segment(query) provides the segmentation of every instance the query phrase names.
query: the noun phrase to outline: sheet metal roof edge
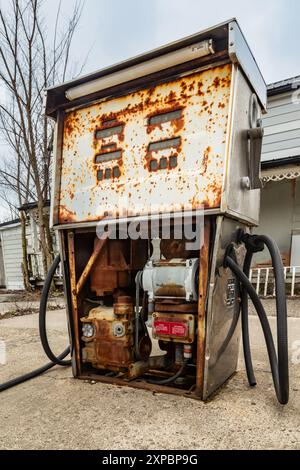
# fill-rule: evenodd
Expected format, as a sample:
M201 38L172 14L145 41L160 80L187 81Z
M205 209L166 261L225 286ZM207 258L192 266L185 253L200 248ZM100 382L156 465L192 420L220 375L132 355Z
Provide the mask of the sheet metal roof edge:
M267 90L268 96L273 96L286 92L296 90L300 88L300 75L293 77L283 80L272 83L268 85Z
M46 115L53 117L60 106L66 105L69 103L65 95L66 91L70 88L78 86L125 69L171 52L190 45L205 39L224 40L229 41L229 27L234 24L236 30L240 33L238 38L242 38L243 44L239 51L247 50L248 60L240 61L238 52L235 59L241 63L242 68L247 68L247 61L249 62L249 58L253 60L250 66L254 67L259 82L266 86L265 82L255 59L236 19L232 19L189 36L175 41L163 46L110 66L104 68L92 73L50 88L46 92L45 109ZM259 96L261 102L264 107L267 105L263 96ZM70 102L70 107L76 106L76 101ZM248 71L244 70L251 82L251 74L247 73ZM257 89L258 96L264 94L264 90L261 94ZM231 48L228 43L228 50ZM208 33L211 36L208 38Z
M0 231L2 231L6 228L12 228L19 225L21 223L20 220L21 219L17 219L10 221L1 223L0 226Z
M294 156L277 159L267 160L261 162L261 164L262 170L270 168L280 167L281 166L293 164L300 164L300 155L298 156Z

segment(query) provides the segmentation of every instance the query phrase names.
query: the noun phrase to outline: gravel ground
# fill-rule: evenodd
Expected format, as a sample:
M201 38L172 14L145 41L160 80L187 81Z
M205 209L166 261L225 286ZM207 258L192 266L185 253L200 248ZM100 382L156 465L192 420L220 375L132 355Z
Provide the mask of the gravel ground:
M1 394L0 417L1 426L0 439L0 449L158 449L162 450L235 449L300 449L300 364L291 364L291 402L285 407L278 405L275 397L264 344L256 317L250 317L254 361L258 383L257 389L250 389L247 384L243 361L241 359L238 373L207 403L184 398L107 385L85 383L71 378L71 369L57 368L38 378ZM7 364L0 367L0 383L43 364L46 360L39 341L37 327L37 315L0 320L0 339L5 341L7 346ZM67 340L63 311L49 313L50 340L57 352L65 348ZM300 338L300 318L289 318L291 349ZM272 326L275 319L271 318Z

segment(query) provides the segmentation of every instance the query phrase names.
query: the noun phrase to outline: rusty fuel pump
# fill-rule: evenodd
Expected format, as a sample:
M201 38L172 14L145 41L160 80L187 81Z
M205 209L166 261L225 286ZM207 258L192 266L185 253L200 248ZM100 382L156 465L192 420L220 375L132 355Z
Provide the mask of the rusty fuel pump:
M261 115L266 109L266 85L236 20L231 21L87 76L48 90L45 113L56 121L56 135L51 218L61 249L45 284L41 304L40 327L43 346L51 362L40 370L2 386L2 390L44 371L56 364L71 365L76 378L182 395L205 400L232 376L236 370L242 329L246 367L250 385L256 384L252 365L248 329L248 296L252 300L258 313L266 340L277 397L281 404L288 402L288 366L286 305L282 264L278 248L270 238L251 235L251 228L258 225L260 198L260 164L262 140ZM63 268L71 346L57 359L48 345L45 324L46 302L52 275L61 260ZM270 250L275 271L278 319L278 351L276 351L266 313L249 280L249 273L253 254L266 247ZM71 362L65 359L71 350Z

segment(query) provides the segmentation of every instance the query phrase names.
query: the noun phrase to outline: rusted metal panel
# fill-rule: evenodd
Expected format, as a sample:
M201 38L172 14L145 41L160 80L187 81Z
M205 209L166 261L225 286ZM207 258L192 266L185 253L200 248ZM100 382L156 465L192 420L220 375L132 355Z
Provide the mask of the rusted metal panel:
M107 242L107 238L103 239L98 239L96 240L94 250L78 282L76 287L76 291L77 295L80 293L83 287L87 280L89 275L102 251L103 251Z
M153 384L149 383L145 380L140 379L131 381L127 381L122 378L117 378L109 377L93 374L85 374L79 376L79 380L89 381L93 381L106 384L113 384L117 386L129 387L141 390L146 390L150 391L154 394L157 393L161 393L170 395L181 396L192 399L199 400L199 396L195 394L193 386L189 390L172 387L164 385Z
M208 288L209 267L210 245L210 234L211 230L210 219L205 219L204 236L204 242L200 252L199 286L199 299L198 326L197 349L196 387L195 392L199 397L203 397L204 366L205 362L205 349L206 327L206 308Z
M84 362L89 362L93 364L93 367L103 369L107 368L109 369L114 368L118 371L120 367L126 369L130 364L134 362L133 351L132 321L133 309L131 304L130 315L116 317L113 308L103 307L96 308L91 311L88 317L80 319L82 323L93 323L95 330L95 336L91 339L82 338L85 342L85 346L83 350L83 356ZM124 333L118 338L114 333L114 325L120 325Z
M225 167L232 66L224 65L200 72L121 97L107 100L87 107L69 112L65 118L59 204L59 224L95 221L105 218L112 219L118 216L133 216L155 213L205 208L212 209L220 207Z
M77 295L76 272L75 253L74 232L70 231L68 234L68 255L69 259L70 281L71 292L72 316L72 320L74 331L74 339L75 337L74 346L74 353L76 364L76 368L79 375L81 372L81 365L80 342L79 336L78 313L78 300Z

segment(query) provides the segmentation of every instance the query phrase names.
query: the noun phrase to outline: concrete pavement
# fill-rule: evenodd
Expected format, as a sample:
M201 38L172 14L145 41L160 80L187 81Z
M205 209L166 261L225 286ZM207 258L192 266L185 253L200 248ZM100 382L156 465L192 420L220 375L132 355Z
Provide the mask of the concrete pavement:
M239 365L239 372L206 404L189 399L100 384L93 385L73 379L70 368L56 368L40 377L1 394L0 409L0 449L183 449L300 449L300 343L300 318L289 318L291 362L291 402L285 407L279 405L276 400L264 343L257 319L253 315L250 319L253 356L258 385L254 390L248 387L242 356ZM0 321L0 340L5 341L7 349L7 364L0 367L0 383L44 364L47 360L41 348L37 328L37 314ZM51 311L48 315L49 336L55 351L59 352L66 347L67 339L64 311ZM273 329L276 319L270 318Z

